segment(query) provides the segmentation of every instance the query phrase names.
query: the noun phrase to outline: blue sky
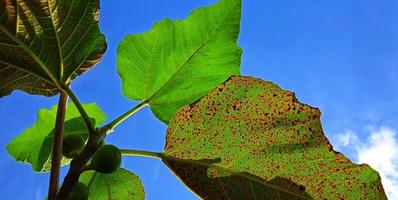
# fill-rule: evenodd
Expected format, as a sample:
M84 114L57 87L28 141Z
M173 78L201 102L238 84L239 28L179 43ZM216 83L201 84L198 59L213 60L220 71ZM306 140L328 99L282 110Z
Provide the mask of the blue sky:
M305 0L300 1L282 0L244 0L241 31L239 45L243 48L242 67L242 74L258 77L275 82L284 88L295 92L300 101L321 109L323 126L326 134L336 149L342 151L355 162L367 162L380 171L384 186L390 191L389 195L390 199L398 199L398 143L398 0L343 0L327 1ZM150 29L153 23L164 18L183 19L195 8L212 4L216 0L193 0L189 1L171 0L129 0L111 1L101 0L101 30L107 36L108 49L102 61L92 70L75 80L73 87L81 101L86 103L95 102L105 111L109 121L133 106L138 102L131 102L122 95L120 80L117 75L115 61L118 42L127 34L140 33ZM43 199L47 192L48 182L48 174L33 174L30 166L16 162L5 152L5 146L22 131L34 124L37 110L41 108L49 108L57 102L57 97L49 98L28 95L18 91L0 100L0 181L3 185L0 189L0 199ZM137 158L124 158L123 166L138 174L142 178L148 200L162 200L197 199L172 174L162 163L156 160ZM158 151L163 149L166 126L157 120L146 107L122 125L106 140L124 148L134 148Z

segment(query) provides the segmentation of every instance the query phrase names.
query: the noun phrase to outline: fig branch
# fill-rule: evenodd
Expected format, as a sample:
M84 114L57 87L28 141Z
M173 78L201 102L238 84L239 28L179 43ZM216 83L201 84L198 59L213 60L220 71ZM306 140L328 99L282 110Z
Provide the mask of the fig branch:
M73 191L81 189L81 185L79 187L79 178L82 172L87 169L94 169L99 172L104 173L111 173L119 168L121 156L119 151L116 147L109 145L102 146L104 138L106 137L107 133L111 132L117 126L133 115L139 110L147 105L147 101L144 101L114 120L110 123L102 128L96 128L91 121L89 116L76 96L68 86L63 85L64 90L71 99L84 120L89 132L87 143L81 142L82 138L72 137L64 138L65 140L64 144L71 149L63 150L64 156L73 158L70 164L70 168L65 177L61 187L54 200L67 200L70 195L74 195ZM90 160L92 159L91 165L88 168L87 164ZM79 143L83 145L84 147L74 146ZM111 160L103 160L103 158L113 159ZM102 156L95 156L98 154ZM110 163L114 165L109 165Z
M82 172L82 170L86 165L93 155L101 145L100 143L104 138L106 134L104 134L96 129L91 121L89 116L76 96L70 88L66 85L62 85L62 87L67 94L69 96L81 115L88 129L89 134L87 142L83 149L81 153L80 153L71 161L69 171L65 177L61 187L55 198L57 200L66 200L72 191L73 187L78 183L79 177ZM74 154L77 152L68 152L64 151L64 154ZM62 143L60 146L62 147Z
M65 92L61 90L58 104L54 135L52 157L51 168L49 186L48 194L48 198L49 200L53 200L55 197L58 191L59 180L60 168L60 164L62 157L61 153L62 149L63 138L64 126L65 116L67 104L68 97L66 93Z
M73 187L77 184L81 173L82 173L82 170L86 165L93 155L100 147L102 138L98 132L94 132L97 134L90 134L87 143L84 148L82 152L75 158L71 161L69 170L67 174L64 179L63 183L56 197L56 200L67 200L69 195L72 191Z

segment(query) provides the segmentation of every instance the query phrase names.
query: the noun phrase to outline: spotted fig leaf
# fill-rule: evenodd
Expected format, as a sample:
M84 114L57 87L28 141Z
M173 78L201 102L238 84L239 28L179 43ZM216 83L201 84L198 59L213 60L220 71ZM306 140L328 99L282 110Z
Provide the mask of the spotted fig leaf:
M182 108L171 121L167 133L167 140L165 148L165 153L170 159L163 160L187 186L204 199L290 199L283 195L293 195L291 199L387 199L384 192L378 173L365 164L358 165L353 163L342 154L333 150L332 146L324 135L322 129L319 110L298 102L293 93L284 90L272 83L249 77L233 77L211 92L205 97L194 104ZM267 193L273 193L273 196L267 197Z
M106 48L105 38L100 32L98 23L99 11L99 0L70 0L66 1L56 0L21 0L17 1L13 0L4 0L0 2L0 97L10 94L14 90L22 90L31 94L38 94L48 96L54 96L58 91L58 87L63 83L67 84L74 78L89 69L99 61Z
M120 168L116 172L109 174L103 174L93 171L86 171L81 175L79 180L84 183L89 187L89 200L145 200L145 193L141 181L138 176L127 170Z
M146 101L155 115L163 122L168 123L175 112L183 106L192 103L205 95L231 76L239 74L241 50L236 44L240 28L241 6L241 0L223 0L211 6L193 11L187 19L172 21L168 19L155 24L151 30L142 34L128 35L119 45L117 59L118 72L121 78L124 95L133 100Z
M57 110L57 106L53 106L51 110L42 109L38 111L37 120L36 124L26 130L7 145L7 152L16 160L25 163L31 164L33 171L40 172L46 172L50 170L51 166L51 155L53 142L55 122ZM64 135L73 134L79 134L85 138L88 136L88 130L84 121L77 109L73 103L69 103L65 118ZM97 126L101 124L106 118L100 108L95 104L84 104L83 106L90 116L93 123ZM60 165L68 165L71 159L63 158Z
M287 179L277 177L269 181L264 181L260 178L245 172L243 173L236 173L223 168L217 168L217 166L211 165L221 161L220 159L206 160L190 160L178 159L174 157L164 157L163 160L169 168L176 172L180 179L185 183L195 192L204 199L267 199L271 200L280 199L298 200L305 199L312 199L306 192L304 187L296 184ZM215 178L208 175L210 170L215 171L219 170L218 173L230 173L230 176L220 177ZM279 187L275 187L276 184Z

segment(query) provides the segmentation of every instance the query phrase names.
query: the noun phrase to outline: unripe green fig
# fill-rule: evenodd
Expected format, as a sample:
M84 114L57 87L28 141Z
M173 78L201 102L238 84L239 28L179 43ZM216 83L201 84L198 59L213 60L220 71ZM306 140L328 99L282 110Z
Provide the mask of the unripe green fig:
M69 196L68 200L87 200L89 196L89 189L84 183L80 182L78 182L73 188Z
M102 146L94 153L91 164L91 167L98 172L106 174L109 174L114 172L120 167L121 161L121 155L120 151L116 146L107 144Z
M81 153L85 145L85 141L83 137L77 134L67 134L69 135L65 135L63 139L62 154L65 157L70 158L74 158Z

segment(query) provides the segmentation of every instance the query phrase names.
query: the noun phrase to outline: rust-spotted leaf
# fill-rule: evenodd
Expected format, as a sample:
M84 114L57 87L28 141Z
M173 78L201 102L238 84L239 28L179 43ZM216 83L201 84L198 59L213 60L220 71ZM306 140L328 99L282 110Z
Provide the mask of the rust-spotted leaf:
M56 0L2 0L0 3L0 97L10 94L13 90L22 90L29 93L50 96L55 95L62 84L67 84L74 78L89 69L99 61L106 48L105 38L100 32L98 23L99 9L99 0L70 0L66 1Z
M298 102L293 93L284 90L272 83L249 77L233 77L196 103L185 107L178 112L172 120L168 127L164 162L180 177L183 182L202 198L209 199L382 199L386 198L378 173L365 164L358 165L354 164L342 154L334 150L322 131L319 110Z

